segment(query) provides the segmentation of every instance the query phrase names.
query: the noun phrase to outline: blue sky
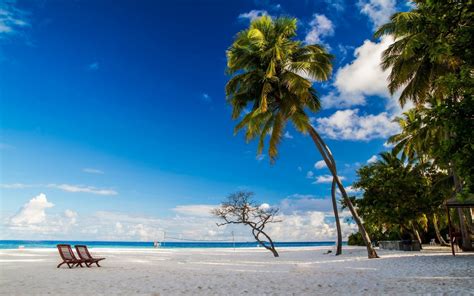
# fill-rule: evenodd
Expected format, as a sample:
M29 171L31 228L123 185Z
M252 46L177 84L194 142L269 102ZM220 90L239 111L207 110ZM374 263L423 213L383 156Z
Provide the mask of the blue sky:
M224 85L229 78L225 74L225 52L236 33L246 27L251 19L265 14L298 17L299 39L309 43L322 43L335 55L334 72L330 81L315 85L325 108L312 116L313 123L332 149L346 187L354 181L356 169L383 150L386 138L398 130L392 119L401 112L396 96L390 96L386 89L386 73L379 68L380 54L391 42L390 36L377 40L372 37L375 27L387 21L392 12L409 9L409 4L396 0L255 1L106 1L23 1L0 0L0 182L0 238L152 240L165 231L196 239L226 238L230 229L218 229L208 211L229 193L243 189L255 192L257 200L280 207L287 223L273 231L278 240L317 240L334 238L334 222L330 217L328 171L316 163L321 159L309 137L299 134L289 126L276 163L272 165L265 154L257 156L255 143L245 143L242 135L233 136L234 123L230 118L230 106L225 102ZM298 231L290 231L289 224L298 226ZM354 228L347 224L346 235Z

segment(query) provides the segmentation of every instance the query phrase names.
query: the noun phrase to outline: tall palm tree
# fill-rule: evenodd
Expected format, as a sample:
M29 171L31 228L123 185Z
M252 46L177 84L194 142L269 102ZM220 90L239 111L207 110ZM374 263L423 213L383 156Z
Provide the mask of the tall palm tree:
M438 78L449 73L455 73L459 69L461 62L459 58L449 53L447 47L435 41L446 38L444 30L451 24L441 24L439 19L434 18L431 14L435 13L430 5L425 5L421 1L417 1L417 7L411 11L395 13L387 24L382 25L375 33L375 37L386 35L392 36L395 40L383 53L381 66L385 70L390 69L389 82L388 88L392 95L398 90L402 89L399 100L402 107L409 99L418 105L423 104L430 95L441 98L446 90L442 85L438 83ZM460 4L453 4L452 9ZM450 25L457 26L460 24L455 23Z
M263 151L265 140L269 134L268 151L271 161L275 161L278 153L278 145L282 138L286 124L289 120L300 133L309 133L333 177L334 182L348 206L366 244L369 258L377 258L377 254L372 246L371 241L357 212L349 198L340 179L337 174L336 164L331 152L320 136L312 126L306 111L317 112L320 108L320 102L310 79L317 81L324 81L328 79L332 70L331 57L321 45L304 45L299 41L295 40L297 19L291 18L278 18L274 20L267 16L263 16L251 23L249 28L238 33L234 42L227 52L227 73L232 76L226 86L227 99L233 108L232 119L241 119L235 128L235 133L244 128L247 142L258 137L258 154ZM251 109L241 118L242 114L249 104Z

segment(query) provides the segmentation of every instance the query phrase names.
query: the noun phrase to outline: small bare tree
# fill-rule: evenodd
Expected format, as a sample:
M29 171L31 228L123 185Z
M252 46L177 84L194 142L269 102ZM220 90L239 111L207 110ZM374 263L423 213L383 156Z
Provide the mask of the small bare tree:
M219 226L230 224L241 224L250 226L252 230L252 234L259 244L272 252L275 257L279 257L279 255L272 240L268 234L264 232L264 229L267 224L280 222L282 221L275 218L279 210L275 208L266 207L256 203L252 200L253 192L239 191L229 195L226 201L222 203L220 207L212 210L212 214L224 220L225 222L216 224ZM264 240L260 239L262 235L265 239Z

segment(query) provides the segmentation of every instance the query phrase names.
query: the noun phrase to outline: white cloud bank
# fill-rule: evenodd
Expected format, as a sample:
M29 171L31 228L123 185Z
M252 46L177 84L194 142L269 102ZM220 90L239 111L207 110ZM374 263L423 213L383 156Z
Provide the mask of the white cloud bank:
M393 122L394 117L385 112L375 115L370 114L366 115L360 115L358 109L348 109L346 110L340 110L328 117L311 119L319 133L332 139L343 140L347 140L366 141L378 138L386 138L400 131L397 123Z
M223 227L216 227L219 220L211 215L210 211L216 205L180 205L172 209L177 215L168 217L157 217L116 212L100 211L79 216L74 210L67 209L61 214L52 214L47 211L55 206L48 200L44 194L39 194L24 205L17 214L11 217L6 224L2 225L1 237L5 239L54 239L144 241L163 240L165 234L165 240L170 241L178 239L189 240L232 240L232 230L237 241L254 241L248 229L244 227L230 225ZM319 198L309 195L300 195L296 194L283 199L277 204L268 206L280 208L279 218L284 222L269 225L268 230L274 240L284 241L334 240L336 235L335 224L332 212L332 206L330 198ZM343 223L344 238L353 231L355 226ZM348 215L344 211L341 215L341 220Z

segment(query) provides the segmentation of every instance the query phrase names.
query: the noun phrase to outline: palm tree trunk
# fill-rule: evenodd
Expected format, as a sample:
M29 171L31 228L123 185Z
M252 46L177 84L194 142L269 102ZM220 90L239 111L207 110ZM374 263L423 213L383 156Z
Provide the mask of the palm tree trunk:
M449 245L444 239L441 234L439 229L438 222L436 214L433 214L433 224L436 236L440 244L440 245L445 246L449 246Z
M462 239L462 249L463 251L468 250L472 250L472 245L469 232L466 225L465 216L462 208L457 208L457 210L459 218L460 227ZM455 189L454 196L462 190L462 185L460 180L458 176L454 171L454 169L452 170L453 174L454 184Z
M420 245L421 250L422 248L422 241L418 231L412 223L412 229L416 239Z
M331 153L327 146L313 127L309 125L309 133L327 166L333 176L333 180L336 184L339 190L351 213L354 220L358 226L361 235L366 245L368 253L368 258L379 258L375 250L372 245L370 238L366 231L364 226L356 210L348 196L343 185L338 176L335 163Z
M332 201L333 208L335 219L337 233L336 252L336 256L341 254L342 252L342 234L338 211L336 196L336 184L335 180L333 180L331 189Z

